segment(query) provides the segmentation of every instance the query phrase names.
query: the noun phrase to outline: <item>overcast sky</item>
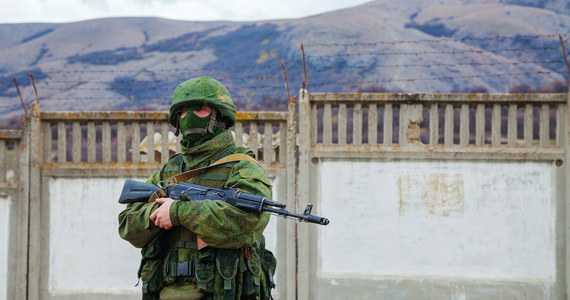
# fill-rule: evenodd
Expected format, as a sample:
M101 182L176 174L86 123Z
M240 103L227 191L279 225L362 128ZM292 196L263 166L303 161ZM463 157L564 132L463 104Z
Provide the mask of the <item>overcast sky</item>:
M0 23L55 22L70 22L97 18L127 16L152 16L183 20L233 20L237 21L291 18L298 18L361 4L371 0L0 0Z

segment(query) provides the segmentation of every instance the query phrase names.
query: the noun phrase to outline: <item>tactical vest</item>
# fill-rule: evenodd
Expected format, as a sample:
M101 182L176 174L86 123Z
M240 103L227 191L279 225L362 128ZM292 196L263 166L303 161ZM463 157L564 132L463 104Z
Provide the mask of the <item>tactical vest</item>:
M235 249L220 249L208 247L202 250L198 250L195 234L182 226L176 226L169 230L162 231L142 249L142 259L138 274L143 283L143 299L159 299L160 290L165 286L173 284L181 285L187 283L196 284L201 292L211 295L215 299L271 299L270 289L276 286L273 281L276 264L276 259L270 251L265 249L265 244L263 234L255 244L247 248ZM230 162L207 169L199 175L192 178L188 182L216 188L222 188L228 179L231 169L236 162ZM179 174L184 172L184 162L181 154L172 157L163 168L163 179ZM234 153L243 153L248 154L249 150L232 146L224 150L214 161Z

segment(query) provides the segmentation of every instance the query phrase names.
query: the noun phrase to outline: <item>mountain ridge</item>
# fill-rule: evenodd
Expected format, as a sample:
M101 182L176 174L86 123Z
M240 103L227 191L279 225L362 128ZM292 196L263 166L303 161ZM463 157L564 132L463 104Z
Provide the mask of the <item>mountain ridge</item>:
M12 80L14 76L20 84L27 104L33 100L28 72L32 71L37 82L42 110L134 110L141 109L166 110L174 87L183 80L196 76L208 75L219 79L228 87L239 109L284 109L286 101L281 61L285 63L293 96L303 83L301 47L304 43L309 91L317 92L361 91L372 90L415 92L486 91L491 92L507 92L520 87L537 90L544 86L559 86L568 79L557 34L570 38L570 8L562 1L547 1L523 6L500 0L429 1L410 0L395 2L373 1L353 7L302 18L243 22L227 21L182 21L151 17L109 18L67 23L0 24L0 112L5 119L23 113Z

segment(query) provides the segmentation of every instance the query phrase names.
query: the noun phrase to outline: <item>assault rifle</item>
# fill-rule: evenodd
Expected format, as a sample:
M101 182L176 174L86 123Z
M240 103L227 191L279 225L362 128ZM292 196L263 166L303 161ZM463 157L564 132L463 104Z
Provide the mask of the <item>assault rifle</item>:
M119 199L119 203L124 204L138 202L147 202L152 195L158 192L161 197L168 197L177 200L183 200L198 201L206 199L223 201L247 212L268 213L304 222L313 223L321 225L328 225L329 221L327 218L311 215L313 204L308 204L305 210L302 214L288 211L285 204L270 200L265 197L242 192L236 189L228 188L221 189L209 187L183 182L178 183L170 187L167 186L161 187L151 184L128 179L125 183Z

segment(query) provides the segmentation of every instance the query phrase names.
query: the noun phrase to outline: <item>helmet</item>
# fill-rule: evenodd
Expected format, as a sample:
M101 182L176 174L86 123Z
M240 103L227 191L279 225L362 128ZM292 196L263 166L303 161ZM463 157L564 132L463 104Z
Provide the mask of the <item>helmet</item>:
M225 124L225 128L230 128L235 124L236 114L236 108L228 91L220 82L210 77L205 76L193 78L184 82L177 86L174 92L172 103L170 110L169 121L172 126L177 127L177 120L179 111L184 105L191 104L201 104L212 107L212 109L217 109L220 114L222 120Z

